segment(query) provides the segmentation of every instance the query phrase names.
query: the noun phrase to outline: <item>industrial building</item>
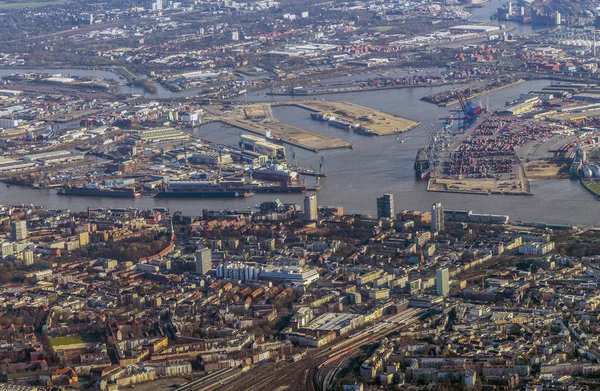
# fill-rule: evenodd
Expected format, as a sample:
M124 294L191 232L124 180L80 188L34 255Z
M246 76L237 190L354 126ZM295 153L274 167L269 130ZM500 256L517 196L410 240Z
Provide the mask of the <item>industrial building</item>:
M201 151L193 154L190 158L190 162L197 164L220 165L232 164L232 159L230 153L219 153L215 151Z
M363 322L363 316L361 315L345 313L325 313L312 321L302 328L304 330L309 330L313 332L327 333L332 331L339 335L345 335L362 324Z
M71 152L66 150L60 150L56 151L53 151L34 154L27 155L22 158L26 161L40 161L48 159L64 158L71 155Z
M474 33L489 33L501 30L501 26L489 25L459 25L448 28L451 33L467 33L465 32Z
M154 128L156 129L144 130L139 131L133 136L143 141L158 142L172 140L186 140L190 138L189 134L185 133L173 128Z
M15 119L12 119L0 118L0 128L3 129L11 129L15 128L19 126L19 120Z
M522 102L516 104L499 111L498 110L498 114L505 115L520 115L533 109L535 105L541 101L539 97L536 96L522 101Z
M31 162L26 162L22 160L8 159L0 160L0 172L9 171L24 170L35 167L37 163Z
M243 151L251 151L266 155L275 159L281 160L285 159L285 148L286 147L269 142L262 138L253 135L241 134L240 146Z
M445 210L444 213L445 219L450 221L463 222L485 223L496 224L507 224L509 220L509 215L480 214L471 212L473 211L449 210Z

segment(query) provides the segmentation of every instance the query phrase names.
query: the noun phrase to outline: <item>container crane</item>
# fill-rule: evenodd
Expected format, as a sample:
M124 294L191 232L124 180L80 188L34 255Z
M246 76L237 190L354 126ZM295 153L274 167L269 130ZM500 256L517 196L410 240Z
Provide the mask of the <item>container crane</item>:
M479 116L484 113L485 110L482 107L473 105L473 103L466 97L464 93L459 91L457 94L457 98L460 105L460 110L457 110L459 123L459 128L461 131L463 133L477 122Z

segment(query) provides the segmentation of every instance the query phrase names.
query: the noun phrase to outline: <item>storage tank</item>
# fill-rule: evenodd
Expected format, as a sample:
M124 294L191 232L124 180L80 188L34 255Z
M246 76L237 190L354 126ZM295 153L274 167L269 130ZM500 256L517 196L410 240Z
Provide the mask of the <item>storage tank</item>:
M591 178L593 175L591 168L589 166L585 165L582 169L582 176L585 178Z

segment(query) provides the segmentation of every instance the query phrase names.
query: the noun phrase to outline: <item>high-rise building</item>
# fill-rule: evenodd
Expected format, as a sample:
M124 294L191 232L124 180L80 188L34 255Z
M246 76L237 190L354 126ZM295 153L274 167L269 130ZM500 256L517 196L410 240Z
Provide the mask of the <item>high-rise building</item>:
M316 194L315 194L305 196L304 201L304 219L307 221L316 221L318 218L318 209L317 198Z
M25 250L24 252L23 250L23 261L25 265L32 265L34 262L34 255L33 251L29 250Z
M440 202L437 202L432 205L431 214L431 230L435 232L444 231L444 211L442 206Z
M203 275L207 273L212 269L212 254L210 249L206 247L200 246L195 253L196 273Z
M439 296L447 296L449 293L449 272L447 268L444 268L436 270L436 294Z
M17 241L23 240L26 239L28 234L26 222L25 220L21 220L19 221L15 221L11 223L11 232L12 240Z
M377 198L377 218L394 218L394 199L393 194L385 194L382 196Z

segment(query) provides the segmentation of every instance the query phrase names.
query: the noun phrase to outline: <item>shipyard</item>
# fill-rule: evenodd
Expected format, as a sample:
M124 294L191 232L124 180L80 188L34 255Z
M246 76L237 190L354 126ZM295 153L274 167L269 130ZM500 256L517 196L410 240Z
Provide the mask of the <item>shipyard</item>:
M250 197L257 193L302 193L308 190L319 190L320 186L306 185L306 177L324 177L324 159L321 158L319 172L292 164L292 156L288 167L287 147L272 142L266 138L246 134L240 135L239 146L229 147L194 138L185 132L172 127L166 127L124 132L105 126L90 135L111 134L111 144L95 143L92 136L78 146L79 154L66 150L57 150L22 156L22 163L19 158L2 161L3 177L6 184L21 185L30 185L36 188L58 188L58 195L75 196L131 198L142 196L162 198L229 198ZM88 163L83 166L70 164L83 159ZM63 137L62 131L57 130L55 137ZM121 147L115 148L114 142L121 143Z

